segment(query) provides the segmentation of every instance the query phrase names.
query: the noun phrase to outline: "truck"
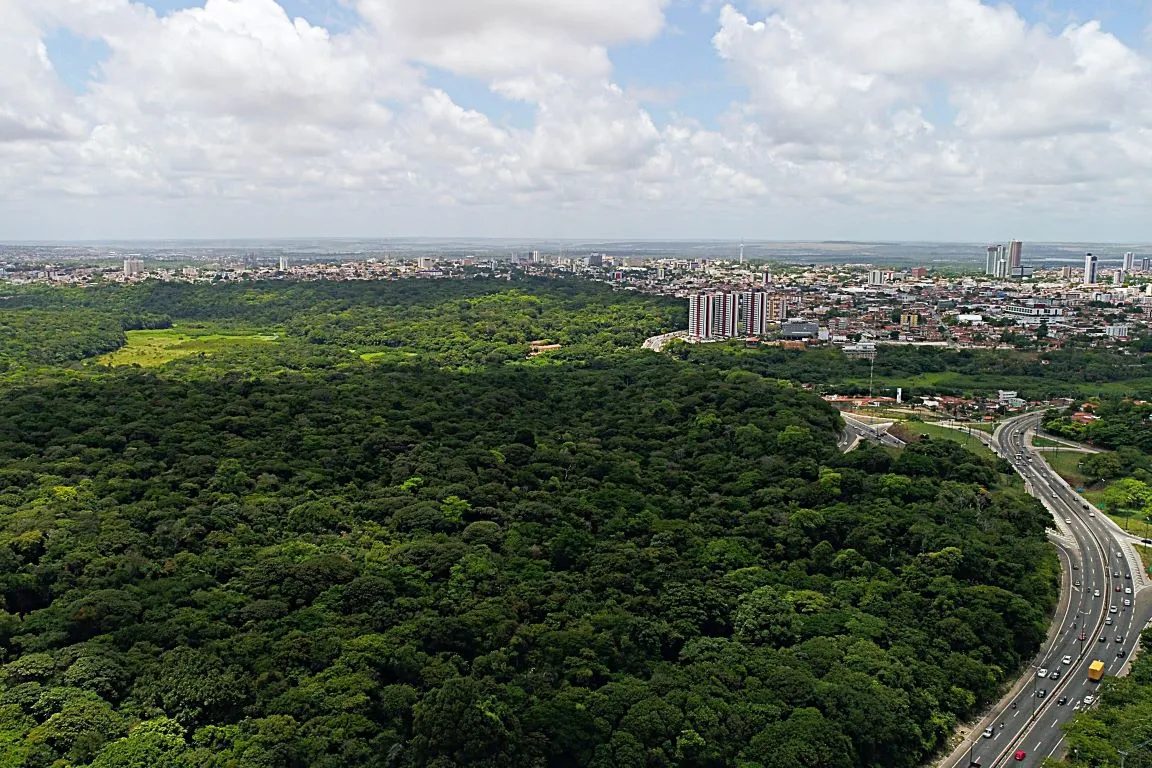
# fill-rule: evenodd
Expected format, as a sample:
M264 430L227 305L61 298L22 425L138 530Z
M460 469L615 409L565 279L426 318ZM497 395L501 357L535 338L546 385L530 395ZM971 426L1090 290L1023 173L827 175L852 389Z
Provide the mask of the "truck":
M1104 662L1101 660L1095 660L1089 665L1088 676L1088 680L1095 682L1100 681L1104 673Z

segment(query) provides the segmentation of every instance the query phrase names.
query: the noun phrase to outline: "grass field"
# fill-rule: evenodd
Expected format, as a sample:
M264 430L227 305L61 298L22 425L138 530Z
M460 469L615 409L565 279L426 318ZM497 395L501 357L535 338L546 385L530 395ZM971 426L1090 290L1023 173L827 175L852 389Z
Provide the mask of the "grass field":
M1133 545L1140 555L1144 565L1146 572L1152 572L1152 560L1152 547L1149 547L1136 544Z
M1088 454L1070 451L1066 452L1047 451L1042 454L1050 465L1076 490L1088 501L1095 506L1102 509L1101 504L1105 493L1110 484L1109 482L1088 484L1089 479L1083 475L1078 465ZM1137 516L1126 518L1120 515L1111 514L1105 513L1122 528L1142 537L1152 537L1152 527Z
M996 459L995 454L976 437L969 435L964 431L945 427L934 424L919 422L902 422L892 429L895 434L903 439L916 440L921 435L926 434L932 439L942 439L954 441L962 444L974 453L986 458Z
M111 366L139 365L143 367L155 367L176 359L199 354L210 355L241 346L269 343L277 340L277 335L233 332L227 333L211 328L189 326L158 330L126 331L127 345L114 352L103 355L94 360L99 364Z

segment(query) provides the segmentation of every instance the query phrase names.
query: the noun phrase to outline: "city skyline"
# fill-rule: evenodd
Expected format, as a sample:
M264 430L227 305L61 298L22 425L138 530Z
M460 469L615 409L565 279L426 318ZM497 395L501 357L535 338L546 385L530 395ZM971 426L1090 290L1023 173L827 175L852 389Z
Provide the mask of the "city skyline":
M1152 194L1152 150L1142 138L1150 127L1152 96L1142 85L1152 65L1144 36L1152 11L1138 0L1116 0L1101 8L1075 0L1011 3L814 0L707 2L561 0L547 4L449 0L161 0L78 3L65 0L11 0L0 7L0 165L7 170L0 198L0 237L11 240L206 237L453 235L552 237L723 237L757 239L951 240L1010 231L1021 240L1149 240L1140 201Z

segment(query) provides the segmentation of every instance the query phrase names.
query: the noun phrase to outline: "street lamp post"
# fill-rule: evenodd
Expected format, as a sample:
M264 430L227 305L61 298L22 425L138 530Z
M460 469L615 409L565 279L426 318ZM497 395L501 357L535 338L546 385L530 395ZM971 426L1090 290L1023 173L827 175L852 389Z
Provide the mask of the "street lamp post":
M1132 752L1138 751L1149 744L1152 744L1152 739L1149 739L1127 751L1117 750L1117 752L1121 757L1120 768L1124 768L1126 757Z

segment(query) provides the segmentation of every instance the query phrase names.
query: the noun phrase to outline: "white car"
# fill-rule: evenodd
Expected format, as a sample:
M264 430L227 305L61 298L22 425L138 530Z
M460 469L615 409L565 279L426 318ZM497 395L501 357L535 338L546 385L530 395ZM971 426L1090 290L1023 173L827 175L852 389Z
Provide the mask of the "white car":
M1085 695L1083 699L1083 705L1088 706L1092 704L1095 699L1093 695Z
M1124 590L1124 594L1128 595L1132 595L1132 591L1131 587L1125 587Z
M1065 655L1062 659L1062 664L1067 665L1071 664L1072 662L1072 657L1069 655Z
M1097 590L1094 590L1093 595L1095 597L1100 597L1101 594L1099 589L1095 589Z
M1072 520L1071 518L1065 518L1065 522L1068 524L1071 524Z
M1109 607L1109 613L1114 614L1118 612L1117 608L1114 604Z
M988 726L983 732L983 738L992 738L994 735L994 726Z
M1125 598L1123 602L1124 606L1126 607L1130 607L1131 605L1131 600L1127 598Z
M1105 624L1108 625L1112 625L1113 623L1113 619L1111 616L1107 616L1109 617L1106 617Z
M1048 668L1040 668L1037 673L1037 677L1042 678L1046 678L1048 675Z

